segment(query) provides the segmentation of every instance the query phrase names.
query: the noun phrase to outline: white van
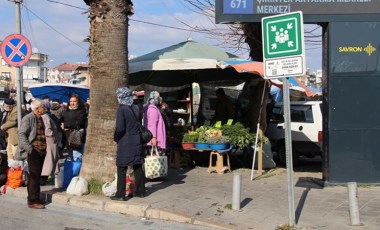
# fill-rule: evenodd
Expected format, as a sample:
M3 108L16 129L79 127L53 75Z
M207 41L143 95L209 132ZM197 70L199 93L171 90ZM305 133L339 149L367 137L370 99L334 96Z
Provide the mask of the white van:
M318 155L320 156L322 152L322 108L321 110L322 102L320 101L290 101L291 119L292 148L293 156L293 162L297 163L299 156L314 157ZM277 157L280 164L286 165L285 139L285 135L283 111L283 104L279 103L274 106L272 112L269 116L269 123L266 132L266 136L270 139L272 146L272 151L277 153Z

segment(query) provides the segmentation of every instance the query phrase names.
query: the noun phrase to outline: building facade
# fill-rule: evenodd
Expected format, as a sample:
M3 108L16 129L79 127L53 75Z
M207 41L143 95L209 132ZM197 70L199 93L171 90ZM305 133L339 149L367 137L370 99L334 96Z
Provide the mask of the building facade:
M90 81L88 67L89 69L88 64L83 63L73 64L68 63L64 63L56 67L49 69L48 74L48 81L51 82L60 83L79 84L83 85L90 86Z

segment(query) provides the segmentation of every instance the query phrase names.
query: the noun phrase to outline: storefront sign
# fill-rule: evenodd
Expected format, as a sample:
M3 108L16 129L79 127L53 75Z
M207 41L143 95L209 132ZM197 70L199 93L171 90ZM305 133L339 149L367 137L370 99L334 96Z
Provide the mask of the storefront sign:
M329 51L331 58L331 64L330 66L332 73L347 73L349 72L354 73L361 72L374 73L379 72L378 68L380 45L380 22L355 22L350 23L335 23L330 26L330 42ZM360 36L356 35L360 34Z
M216 23L239 22L260 22L262 17L271 15L289 13L297 11L302 11L304 15L304 22L318 22L341 21L380 21L380 1L376 0L224 0L222 1L215 1L216 13Z

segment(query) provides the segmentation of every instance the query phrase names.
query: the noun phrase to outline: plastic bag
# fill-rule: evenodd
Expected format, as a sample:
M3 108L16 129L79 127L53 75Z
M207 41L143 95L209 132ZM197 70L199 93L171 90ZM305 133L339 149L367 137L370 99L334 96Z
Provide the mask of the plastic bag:
M77 176L79 175L82 162L80 161L70 161L66 160L64 163L64 172L63 188L66 189L71 181L73 177Z
M110 197L115 195L117 190L117 189L116 185L112 182L106 182L104 185L103 183L102 190L105 196Z
M128 196L132 196L134 192L135 188L135 181L134 177L133 177L129 175L127 175L126 178L126 195Z
M19 167L15 168L9 168L7 176L7 180L6 184L10 187L14 189L18 188L24 184L24 182L22 178L23 176L23 171L22 167Z
M79 196L81 196L85 194L88 194L88 183L84 178L79 176L80 177L73 177L68 187L67 188L66 193L69 194Z
M61 188L63 187L64 177L64 170L60 169L60 171L59 172L55 174L55 185L54 183L55 188Z
M144 169L145 173L145 177L151 179L163 177L167 176L168 170L168 165L167 156L159 156L160 152L158 150L156 146L152 146L151 153L150 151L150 156L145 157Z
M102 192L103 192L105 196L110 197L115 195L117 191L117 175L115 172L115 179L111 182L107 182L103 184L102 188Z

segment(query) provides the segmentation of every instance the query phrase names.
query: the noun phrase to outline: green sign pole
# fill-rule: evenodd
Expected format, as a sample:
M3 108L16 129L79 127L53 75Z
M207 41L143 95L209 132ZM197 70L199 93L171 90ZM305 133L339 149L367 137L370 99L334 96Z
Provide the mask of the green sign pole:
M283 97L285 128L285 138L286 160L288 184L288 223L291 227L295 225L294 192L293 167L292 154L291 120L290 115L290 107L289 84L288 77L299 76L305 74L305 59L304 48L303 21L302 12L296 12L292 13L266 17L262 19L263 48L264 66L264 78L283 78Z

